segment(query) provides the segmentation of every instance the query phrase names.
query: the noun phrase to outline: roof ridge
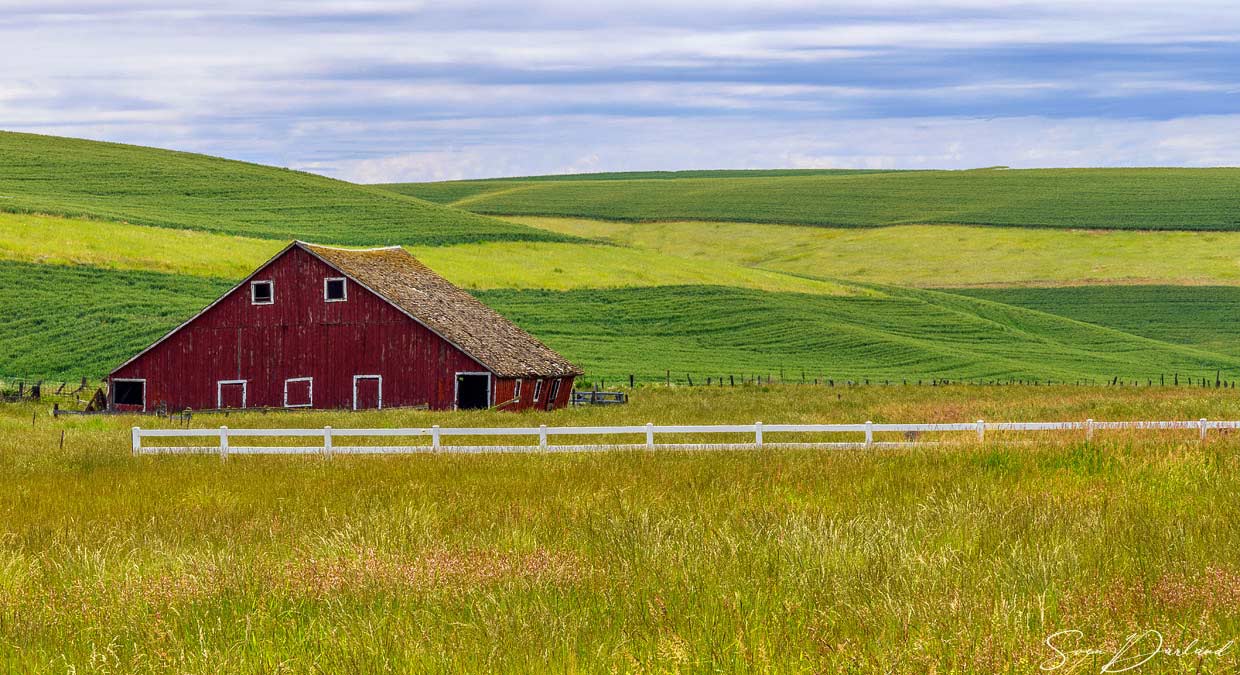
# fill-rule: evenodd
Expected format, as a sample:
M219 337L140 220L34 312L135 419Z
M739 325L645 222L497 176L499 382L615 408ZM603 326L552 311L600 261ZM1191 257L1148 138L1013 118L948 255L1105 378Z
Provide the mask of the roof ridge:
M402 245L396 245L366 248L350 248L320 244L295 239L294 243L302 246L328 250L332 250L357 253L391 250L404 250Z

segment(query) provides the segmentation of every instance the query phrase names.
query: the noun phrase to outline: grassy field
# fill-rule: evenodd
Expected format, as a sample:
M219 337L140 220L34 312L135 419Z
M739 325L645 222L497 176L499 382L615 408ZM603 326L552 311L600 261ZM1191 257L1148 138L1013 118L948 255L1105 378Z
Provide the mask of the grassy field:
M886 284L923 287L1102 285L1113 284L1240 284L1240 232L1099 231L1002 228L941 225L916 225L866 229L807 228L798 226L690 221L637 223L568 218L509 216L509 220L566 234L591 238L686 259L694 264L728 262L742 266Z
M0 262L0 353L0 375L51 378L75 380L81 377L99 378L168 331L188 319L236 282L216 278L133 271L107 271L99 268Z
M1099 319L1085 303L1078 312L1041 304L1033 311L951 295L906 290L899 286L1064 285L1082 283L1236 283L1240 264L1232 253L1240 233L1076 231L929 225L866 229L838 229L759 224L687 222L641 223L531 217L520 223L500 223L381 191L277 169L166 151L17 134L0 134L0 197L0 209L20 206L27 197L87 205L95 218L121 218L112 206L125 206L130 223L29 213L0 213L0 311L13 319L0 325L0 374L31 377L97 377L203 306L280 248L303 224L322 224L320 242L406 242L412 252L585 367L591 378L662 380L669 369L677 379L778 374L838 379L1102 379L1240 371L1240 353L1230 347L1225 313L1209 302L1185 304L1218 330L1211 334L1153 330L1116 307ZM878 179L893 173L791 171L772 174L724 172L661 173L538 178L530 184L617 184L683 185L687 181L774 181ZM474 233L445 238L383 209L411 206L436 223ZM511 237L473 226L484 221L530 234ZM1028 304L1017 293L1011 304Z
M1045 436L1028 445L962 443L906 450L548 455L421 456L348 459L129 457L127 428L151 418L50 419L27 405L0 411L0 667L11 672L139 673L404 672L931 672L1030 673L1055 659L1046 637L1073 628L1085 636L1060 647L1117 647L1133 630L1158 629L1171 647L1221 647L1240 629L1240 446L1232 435L1199 445L1190 434ZM1240 403L1228 392L1194 389L1114 389L971 387L829 390L790 386L719 391L642 389L629 407L534 414L384 412L229 416L230 426L596 424L645 422L861 421L1231 418L1240 417ZM1221 658L1159 658L1139 672L1230 672L1238 666L1234 649ZM1085 660L1059 672L1096 672L1106 657ZM201 415L194 423L210 426L222 420Z
M680 257L602 243L534 242L489 242L443 246L407 246L408 250L457 285L471 289L504 288L554 289L635 287L661 285L709 284L766 290L836 295L865 294L865 290L844 284L721 262L702 261L688 266ZM37 215L0 213L0 260L45 264L86 266L110 270L139 270L212 277L240 281L287 244L283 241Z
M396 184L383 187L402 194L437 200L479 213L571 217L641 221L705 220L852 227L871 227L910 224L959 224L1062 228L1165 230L1240 230L1240 169L1038 169L1028 170L922 171L849 174L748 176L742 177L643 178L600 180L549 180L505 179L470 182L463 187L452 184Z
M601 291L483 291L480 298L586 368L590 378L660 380L668 369L682 382L687 373L699 381L707 377L785 373L785 377L874 379L933 378L971 379L1034 378L1062 380L1158 377L1160 373L1212 374L1216 368L1234 374L1237 357L1142 338L1045 313L943 293L886 288L880 297L831 297L757 292L743 289L693 286Z
M1240 375L1240 358L1133 336L1044 313L951 294L883 287L852 286L850 295L813 294L706 285L559 290L474 290L477 296L586 369L588 377L617 381L632 374L642 381L663 380L670 369L678 379L779 374L836 379L1033 378L1062 380L1150 377L1177 372L1206 376L1220 369L1230 376ZM236 281L209 277L0 261L0 314L15 318L0 325L0 361L12 375L66 379L101 376L206 305Z
M1224 287L1133 286L1129 287L1084 287L1041 289L1023 288L1001 289L962 289L956 292L970 296L1033 309L1138 335L1169 343L1186 345L1218 353L1240 356L1240 288Z
M98 219L281 240L300 239L339 244L441 244L503 240L563 240L567 238L369 187L355 185L311 174L205 156L141 147L0 131L0 210Z

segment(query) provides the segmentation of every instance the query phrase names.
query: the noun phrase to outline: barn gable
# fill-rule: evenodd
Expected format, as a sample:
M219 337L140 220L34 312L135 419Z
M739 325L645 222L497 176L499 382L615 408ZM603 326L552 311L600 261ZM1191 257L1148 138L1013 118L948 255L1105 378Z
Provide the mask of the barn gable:
M344 249L294 241L201 311L116 368L114 375L209 312L294 249L301 249L339 272L447 341L500 377L560 377L581 375L583 371L498 313L431 270L399 246L367 249Z
M558 377L581 375L581 370L494 310L432 271L401 247L359 250L329 247L297 242L294 243L398 308L448 341L501 377Z
M348 250L294 242L203 310L110 373L109 406L115 409L166 410L263 407L364 408L408 406L523 409L566 405L576 367L489 308L435 274L399 248ZM540 398L540 388L552 395Z

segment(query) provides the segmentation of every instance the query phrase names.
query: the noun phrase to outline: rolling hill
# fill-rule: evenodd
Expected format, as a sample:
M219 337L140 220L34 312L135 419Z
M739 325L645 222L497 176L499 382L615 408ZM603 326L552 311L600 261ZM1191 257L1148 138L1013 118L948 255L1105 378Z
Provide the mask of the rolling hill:
M195 154L126 145L0 131L0 211L62 215L282 240L298 238L328 243L356 245L387 244L445 244L482 241L564 241L569 237L444 207L414 198L305 173Z
M182 153L70 139L0 133L0 317L0 375L57 378L97 377L213 299L293 237L345 245L400 244L586 368L588 378L662 380L670 370L677 379L752 375L864 380L1125 379L1177 372L1202 376L1217 369L1240 376L1240 350L1227 348L1226 317L1207 302L1190 305L1216 329L1208 340L1134 319L1117 306L1101 321L1093 308L1109 296L1037 295L1038 289L985 289L947 293L919 287L1138 282L1152 277L1169 283L1227 283L1240 277L1231 249L1240 233L1033 231L938 225L846 230L749 223L687 222L638 223L533 217L503 220L393 192L280 169ZM784 171L620 174L444 184L471 208L509 195L548 196L539 185L611 189L617 208L663 208L659 199L691 199L685 187L700 184L699 205L732 190L734 206L755 195L743 186L823 181L912 180L1020 175L1016 172L870 172ZM972 208L1012 213L1011 187L972 199ZM1186 296L1149 291L1150 317ZM813 211L803 197L830 192L790 192L783 209ZM1148 208L1144 200L1115 198L1111 215ZM1228 198L1218 189L1211 200L1179 200L1222 210ZM849 197L858 206L870 191ZM766 208L765 196L746 209ZM1226 171L1207 174L1225 182Z
M783 171L653 178L644 174L574 177L507 179L380 186L392 191L488 214L575 217L638 221L692 220L795 224L840 227L876 227L907 224L954 224L1021 227L1162 230L1240 230L1240 169L1071 169L791 173Z
M1038 311L944 293L883 287L856 287L851 295L834 295L699 284L558 290L497 288L474 291L475 295L587 368L589 377L618 381L634 374L640 381L660 381L669 369L681 383L687 373L701 383L706 377L784 374L786 378L881 379L957 379L1034 378L1058 380L1128 378L1179 372L1203 376L1219 368L1240 374L1240 358L1136 336ZM9 319L0 324L0 362L21 375L63 379L102 375L227 290L236 280L181 274L0 261L0 313Z

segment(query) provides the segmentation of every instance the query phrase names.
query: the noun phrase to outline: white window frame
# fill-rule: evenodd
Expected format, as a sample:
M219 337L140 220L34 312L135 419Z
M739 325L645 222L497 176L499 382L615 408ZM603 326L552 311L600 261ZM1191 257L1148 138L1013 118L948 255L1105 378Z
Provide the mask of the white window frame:
M288 408L292 408L313 407L313 377L299 377L297 378L289 378L284 381L283 403L283 407ZM309 383L308 394L309 402L301 404L294 404L290 405L289 400L289 383L304 382Z
M514 386L513 402L520 402L522 390L523 378L516 378Z
M561 386L561 381L558 377L552 380L551 387L547 401L547 406L554 406L556 400L559 394Z
M251 305L273 305L275 301L274 299L275 293L274 284L274 280L254 280L250 282L251 300ZM268 301L261 301L257 300L255 289L258 284L267 284L270 288L270 295Z
M113 384L120 382L138 382L142 383L142 411L145 412L147 408L147 395L146 378L114 378L110 380ZM112 404L113 406L117 405L115 401L115 393L114 388L110 388L109 392L112 398Z
M348 299L348 282L347 277L332 277L324 279L323 290L324 302L346 302ZM344 297L336 299L329 298L328 293L328 289L329 283L334 281L341 281L344 292Z
M539 378L535 380L534 388L533 401L535 404L540 400L543 387L543 380Z
M217 382L217 409L225 409L222 404L222 387L225 385L234 385L238 384L242 385L242 406L238 409L246 409L248 406L248 380L221 380Z
M460 382L459 377L464 375L479 376L487 376L487 390L486 401L488 409L492 406L493 386L493 380L489 371L457 371L454 376L454 397L453 410L458 409L459 399L459 386Z
M353 375L353 389L352 410L358 410L358 381L364 379L373 379L378 381L378 390L377 409L383 409L383 379L381 375Z

